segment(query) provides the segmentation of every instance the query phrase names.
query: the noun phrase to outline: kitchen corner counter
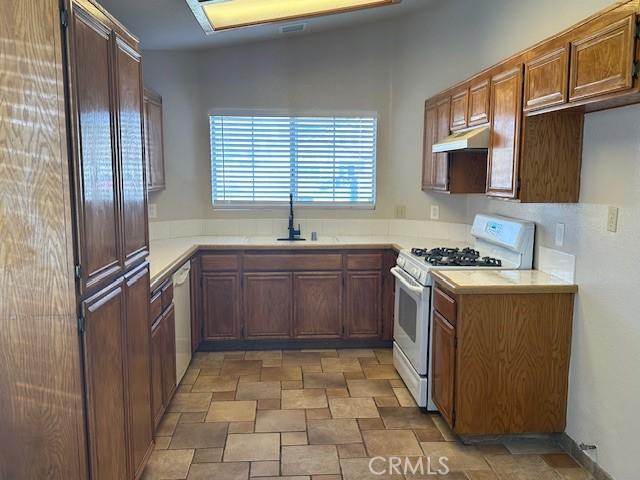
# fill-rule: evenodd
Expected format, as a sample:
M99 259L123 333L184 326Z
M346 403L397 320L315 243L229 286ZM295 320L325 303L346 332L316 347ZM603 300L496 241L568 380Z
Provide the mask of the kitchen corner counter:
M436 270L432 270L433 279L454 294L528 294L551 293L576 293L578 289L577 285L567 282L562 279L538 270Z
M156 288L195 254L200 250L312 250L335 249L393 249L397 251L414 247L427 248L433 248L444 244L455 247L463 247L467 245L463 242L456 242L445 239L378 235L356 236L320 237L318 241L291 242L285 241L277 241L275 237L259 236L196 236L157 240L151 241L149 257L152 289Z

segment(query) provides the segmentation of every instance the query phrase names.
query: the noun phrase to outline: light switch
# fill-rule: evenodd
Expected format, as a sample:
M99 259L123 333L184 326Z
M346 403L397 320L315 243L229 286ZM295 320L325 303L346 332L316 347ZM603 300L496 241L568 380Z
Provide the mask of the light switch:
M439 220L440 216L439 210L439 206L437 205L431 205L430 210L430 219L433 220Z
M157 218L157 205L155 204L148 204L148 217L153 219Z
M607 230L610 232L617 232L618 219L619 213L619 209L616 207L610 206L608 209Z
M555 245L561 248L564 244L565 230L565 224L561 223L557 223L556 225L555 236Z

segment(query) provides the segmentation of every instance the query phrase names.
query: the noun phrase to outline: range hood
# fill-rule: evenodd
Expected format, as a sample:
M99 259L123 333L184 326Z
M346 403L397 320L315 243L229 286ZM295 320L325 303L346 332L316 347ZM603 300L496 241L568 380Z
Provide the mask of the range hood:
M489 126L486 125L456 132L437 143L433 145L432 152L436 153L456 151L475 150L487 150L489 145Z

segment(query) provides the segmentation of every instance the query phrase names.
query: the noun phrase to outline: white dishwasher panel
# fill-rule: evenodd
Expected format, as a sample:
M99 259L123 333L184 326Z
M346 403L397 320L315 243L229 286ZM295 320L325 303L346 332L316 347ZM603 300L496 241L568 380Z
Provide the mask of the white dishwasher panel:
M179 384L190 363L192 355L191 348L191 317L190 278L190 262L186 262L173 276L175 318L176 350L176 378L177 384Z

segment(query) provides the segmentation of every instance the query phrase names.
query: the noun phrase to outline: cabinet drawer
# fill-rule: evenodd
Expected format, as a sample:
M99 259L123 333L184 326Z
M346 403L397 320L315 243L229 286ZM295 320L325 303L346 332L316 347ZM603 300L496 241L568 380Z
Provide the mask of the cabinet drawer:
M234 271L239 269L240 265L239 255L203 255L201 258L202 272L227 271Z
M383 257L382 253L375 253L373 254L348 254L346 258L347 270L378 270L382 269Z
M162 288L162 309L165 310L172 304L173 300L173 284L170 280L169 282L165 284Z
M244 269L247 271L268 271L272 272L285 271L316 271L339 270L342 268L342 254L321 254L250 254L244 256Z
M456 325L457 314L457 310L456 301L441 289L436 287L434 291L434 309L438 312L448 321L454 326Z
M150 323L153 324L160 316L163 310L162 305L162 293L160 290L151 297L150 304Z

